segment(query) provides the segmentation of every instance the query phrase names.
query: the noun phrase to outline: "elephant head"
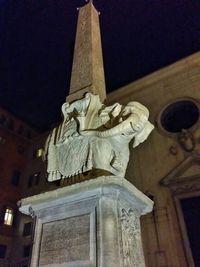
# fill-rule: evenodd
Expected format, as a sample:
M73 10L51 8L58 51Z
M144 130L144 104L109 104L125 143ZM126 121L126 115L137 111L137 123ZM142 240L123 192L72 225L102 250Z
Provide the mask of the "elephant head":
M84 131L80 134L85 135L97 136L103 138L108 138L114 136L123 134L124 135L131 138L135 137L135 141L133 145L135 147L146 139L154 127L153 126L150 122L148 122L149 113L148 109L139 103L137 102L129 102L123 109L119 117L119 123L115 126L107 130L103 131L94 131L96 130L88 131Z

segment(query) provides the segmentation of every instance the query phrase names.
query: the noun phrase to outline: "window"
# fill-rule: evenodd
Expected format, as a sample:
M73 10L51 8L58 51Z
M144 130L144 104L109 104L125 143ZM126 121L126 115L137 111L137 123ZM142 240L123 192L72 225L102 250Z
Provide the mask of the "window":
M1 172L3 172L5 167L5 159L4 159L0 157L0 168Z
M29 257L30 256L31 246L32 245L26 245L28 246L24 246L23 253L23 257Z
M23 135L24 131L24 127L21 125L18 129L18 134Z
M32 231L32 222L27 222L29 223L25 223L24 226L23 232L23 236L30 236Z
M9 130L14 130L14 120L12 119L8 119L7 124L6 125Z
M180 204L182 211L184 221L186 228L186 234L189 242L189 246L191 250L194 262L194 266L200 266L199 246L200 238L200 231L199 220L200 216L199 212L200 204L200 199L199 195L194 197L184 198L180 199Z
M0 117L0 124L2 124L3 125L6 121L6 116L2 114Z
M7 225L12 226L13 222L14 213L13 209L9 208L6 208L5 214L4 217L4 224Z
M17 170L14 170L13 173L11 180L11 184L15 186L18 186L20 180L21 172Z
M32 187L33 183L33 175L30 175L28 179L28 187Z
M40 172L37 172L29 176L28 183L28 187L32 187L34 185L38 185L40 181Z
M40 180L40 172L35 173L33 174L35 182L35 185L38 185Z
M37 158L41 158L43 155L43 149L41 148L37 149L34 151L34 157Z
M28 129L26 131L26 136L29 140L31 137L31 131L32 130Z
M24 155L26 150L25 151L25 147L21 145L20 144L17 148L17 152L21 155Z
M182 131L183 129L187 130L189 129L197 123L199 119L199 109L197 105L194 101L188 99L184 99L175 102L167 106L163 111L160 117L160 123L164 130L165 130L170 133L178 133Z
M0 144L3 144L1 145L5 144L5 140L6 141L3 137L0 136Z
M5 258L6 257L6 253L7 247L6 245L0 244L0 258Z

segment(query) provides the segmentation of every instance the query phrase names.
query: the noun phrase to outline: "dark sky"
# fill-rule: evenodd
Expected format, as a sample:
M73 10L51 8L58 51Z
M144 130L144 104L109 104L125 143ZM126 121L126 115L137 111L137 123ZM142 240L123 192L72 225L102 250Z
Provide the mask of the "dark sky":
M60 106L65 100L69 86L76 25L78 12L76 8L86 3L82 0L0 0L0 105L17 116L23 119L39 129L43 130L48 128L60 118ZM103 51L107 89L108 92L116 89L199 50L200 44L200 0L95 0L94 4L100 12Z

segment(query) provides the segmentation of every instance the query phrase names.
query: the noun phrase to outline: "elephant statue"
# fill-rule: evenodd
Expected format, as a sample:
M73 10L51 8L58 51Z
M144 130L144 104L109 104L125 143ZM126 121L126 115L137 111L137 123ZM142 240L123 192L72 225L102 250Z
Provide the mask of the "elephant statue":
M54 129L48 139L46 147L48 180L51 181L74 176L78 174L87 172L95 169L107 171L109 173L117 176L124 177L129 158L129 143L133 138L133 147L135 147L144 141L148 136L154 127L148 120L149 114L148 109L138 102L129 102L125 107L117 103L111 106L106 107L101 103L98 96L87 93L84 99L75 101L71 104L65 103L62 108L64 119L63 123L59 127Z

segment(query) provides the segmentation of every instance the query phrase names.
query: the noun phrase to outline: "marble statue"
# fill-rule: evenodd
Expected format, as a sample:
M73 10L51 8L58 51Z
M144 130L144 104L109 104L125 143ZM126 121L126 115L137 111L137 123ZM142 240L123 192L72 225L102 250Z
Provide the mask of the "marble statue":
M60 126L54 129L47 139L45 151L45 158L47 162L48 181L53 181L74 176L83 173L90 171L93 169L104 170L111 174L124 177L129 158L129 143L133 138L133 147L137 146L145 140L153 129L153 125L148 121L149 113L146 107L137 102L130 102L125 106L116 103L111 106L106 107L100 100L98 95L94 95L87 92L84 98L73 102L71 104L67 102L63 104L62 111L64 119Z

